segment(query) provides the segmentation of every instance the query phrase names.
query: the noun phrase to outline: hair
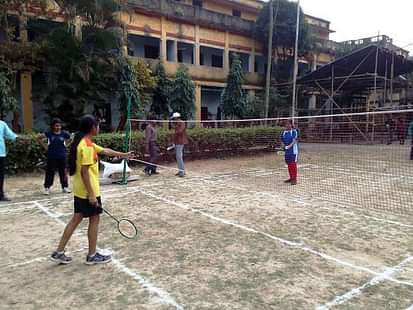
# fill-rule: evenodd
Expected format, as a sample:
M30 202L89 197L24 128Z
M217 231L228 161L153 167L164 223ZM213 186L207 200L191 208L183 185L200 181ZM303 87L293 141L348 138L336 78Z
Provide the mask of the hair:
M91 115L85 115L80 119L79 124L79 128L74 137L74 139L71 145L69 153L69 172L72 177L76 172L77 152L77 148L82 139L88 134L90 133L93 128L98 126L98 123L96 119Z
M52 130L53 130L55 125L58 124L62 124L62 123L61 119L57 118L53 118L51 122L51 126L50 124Z

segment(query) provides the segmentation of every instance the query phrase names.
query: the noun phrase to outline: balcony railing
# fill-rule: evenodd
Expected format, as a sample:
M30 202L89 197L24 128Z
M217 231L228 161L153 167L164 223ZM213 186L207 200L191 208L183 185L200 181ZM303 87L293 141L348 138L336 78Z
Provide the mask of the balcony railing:
M216 12L211 11L195 6L188 5L172 0L129 0L128 3L130 7L143 10L149 12L160 14L160 15L184 21L191 23L213 27L224 30L231 30L246 34L252 34L254 30L254 23L237 17Z

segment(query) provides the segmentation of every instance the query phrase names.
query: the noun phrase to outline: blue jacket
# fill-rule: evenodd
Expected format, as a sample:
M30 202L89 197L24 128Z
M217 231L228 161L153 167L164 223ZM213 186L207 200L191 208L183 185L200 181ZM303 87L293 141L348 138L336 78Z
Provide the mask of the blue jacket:
M14 141L16 140L17 136L8 126L5 122L0 120L0 157L6 157L7 153L6 149L5 140L6 139Z

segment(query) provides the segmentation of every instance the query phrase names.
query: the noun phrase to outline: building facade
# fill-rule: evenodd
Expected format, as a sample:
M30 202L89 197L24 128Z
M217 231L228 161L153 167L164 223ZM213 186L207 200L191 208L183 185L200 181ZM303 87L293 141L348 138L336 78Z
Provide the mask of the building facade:
M264 4L261 0L133 0L128 2L129 10L120 14L120 18L127 26L127 36L128 40L127 53L131 59L145 59L151 66L155 66L159 61L163 62L168 75L173 76L181 64L185 65L196 85L196 120L221 119L220 99L230 67L232 55L236 52L240 57L245 75L245 90L252 93L263 90L267 63L263 44L254 39L255 22ZM329 22L312 16L305 16L312 34L317 40L317 48L308 58L299 60L311 68L327 63L333 59L334 53L329 36L331 32ZM34 116L40 108L33 107L31 95L32 79L30 73L26 72L21 75L21 96L23 120L23 127L27 130L38 127L39 117ZM63 22L65 18L55 10L51 9L44 17L34 9L32 13L40 18Z

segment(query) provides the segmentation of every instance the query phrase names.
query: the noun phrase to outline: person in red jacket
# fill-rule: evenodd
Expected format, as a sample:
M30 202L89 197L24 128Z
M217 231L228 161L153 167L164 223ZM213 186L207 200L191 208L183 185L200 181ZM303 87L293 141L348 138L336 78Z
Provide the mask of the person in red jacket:
M187 143L188 145L188 140L186 130L186 126L185 122L181 119L181 117L180 113L175 112L172 116L173 124L175 131L174 141L176 154L176 158L178 166L179 171L176 175L180 177L184 177L185 175L184 154L184 148Z
M396 125L397 134L398 136L398 140L399 140L401 145L404 145L405 143L407 130L407 126L405 121L402 117L398 118Z

